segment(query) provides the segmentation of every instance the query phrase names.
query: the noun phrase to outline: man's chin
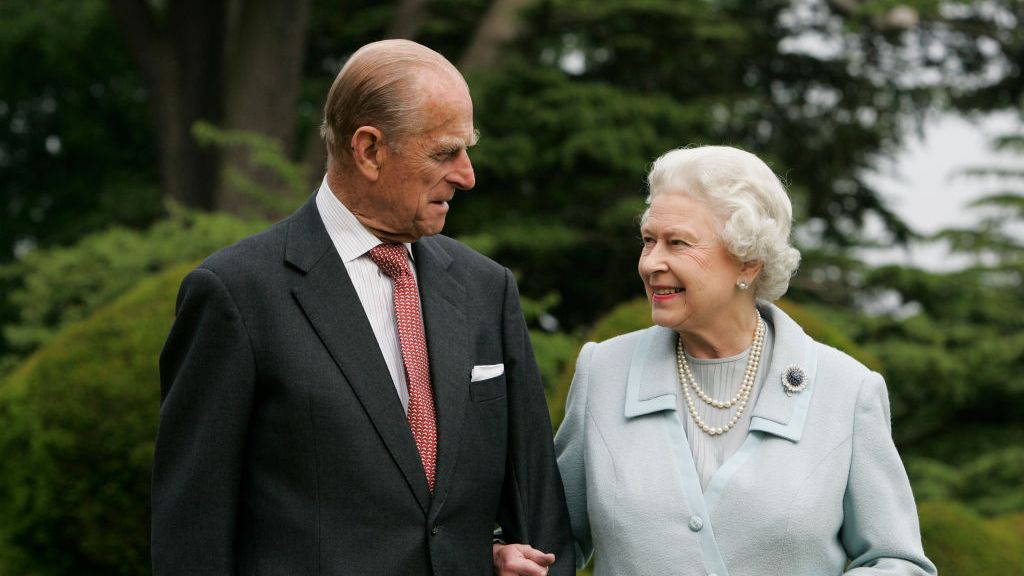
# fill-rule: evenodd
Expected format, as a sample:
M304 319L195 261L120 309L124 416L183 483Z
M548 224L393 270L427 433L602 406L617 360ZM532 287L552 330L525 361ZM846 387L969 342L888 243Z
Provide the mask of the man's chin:
M421 222L416 231L419 237L436 235L442 233L445 222L445 218L441 218L438 220L433 220L429 222Z

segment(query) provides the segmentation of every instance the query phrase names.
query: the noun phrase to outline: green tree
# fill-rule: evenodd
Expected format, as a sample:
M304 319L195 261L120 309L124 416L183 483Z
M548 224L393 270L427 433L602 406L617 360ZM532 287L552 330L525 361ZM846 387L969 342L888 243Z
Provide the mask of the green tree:
M312 1L238 0L231 2L209 2L205 0L174 0L156 3L139 0L109 0L113 17L141 71L148 97L163 193L189 207L237 212L248 205L242 189L218 180L222 163L272 180L275 175L248 164L246 156L228 151L222 157L218 149L200 147L191 135L192 125L203 120L230 130L247 130L281 141L287 151L293 146L309 11ZM280 186L278 192L284 195L297 193Z
M731 2L545 0L532 3L524 13L524 22L494 66L469 70L483 140L473 154L480 190L458 197L448 230L479 239L485 235L496 257L522 273L527 295L538 296L556 291L562 298L554 313L569 327L587 325L603 310L637 294L635 216L642 210L643 175L654 157L677 146L706 143L735 144L763 156L789 183L799 221L809 245L844 248L861 243L860 231L869 217L880 219L888 229L887 240L907 241L913 233L892 213L864 177L881 156L893 154L912 124L955 80L944 71L933 84L907 83L908 70L934 70L938 65L916 55L916 42L941 15L933 4L919 2L911 24L892 14L893 3L851 3ZM796 286L794 295L814 297L814 286Z
M118 37L102 0L6 0L0 3L0 124L0 264L37 246L66 244L83 235L110 224L139 225L148 223L162 211L153 158L152 133L148 126L141 80Z
M930 240L945 244L953 255L965 258L966 266L958 270L937 272L897 266L848 268L844 290L835 290L837 300L819 308L834 324L843 326L848 335L878 357L891 393L894 431L919 498L926 500L954 500L970 506L975 512L992 516L1024 511L1024 494L1019 483L1024 473L1024 315L1018 313L1024 306L1024 195L1021 191L1024 175L1019 163L1015 166L970 168L967 175L993 177L1002 185L967 208L980 216L980 223L970 228L947 229L934 234ZM998 137L996 146L1005 151L1024 151L1020 134Z

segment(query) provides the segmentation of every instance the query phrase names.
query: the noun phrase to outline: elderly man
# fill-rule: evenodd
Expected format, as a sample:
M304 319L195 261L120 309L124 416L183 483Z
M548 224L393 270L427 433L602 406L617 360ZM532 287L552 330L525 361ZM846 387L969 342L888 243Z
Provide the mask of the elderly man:
M394 40L369 44L355 53L337 76L328 96L322 130L329 156L327 174L317 194L289 218L210 257L184 280L179 294L176 320L161 356L162 405L153 481L153 563L155 575L482 575L492 573L492 530L499 526L506 541L529 544L547 554L521 546L544 570L529 573L573 574L573 550L561 482L555 464L543 392L511 272L440 233L455 191L472 189L476 181L467 150L476 140L469 89L458 71L439 54L413 42Z

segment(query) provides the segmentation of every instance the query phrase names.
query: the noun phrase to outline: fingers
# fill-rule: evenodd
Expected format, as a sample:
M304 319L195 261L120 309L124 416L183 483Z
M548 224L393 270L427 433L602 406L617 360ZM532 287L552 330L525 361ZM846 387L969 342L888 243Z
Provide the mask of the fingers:
M529 546L524 546L522 553L525 558L534 562L541 566L546 567L552 565L555 561L555 555L552 553L546 553Z
M523 544L510 544L506 545L494 544L493 551L495 574L499 576L547 576L548 568L555 560L554 554L545 553Z

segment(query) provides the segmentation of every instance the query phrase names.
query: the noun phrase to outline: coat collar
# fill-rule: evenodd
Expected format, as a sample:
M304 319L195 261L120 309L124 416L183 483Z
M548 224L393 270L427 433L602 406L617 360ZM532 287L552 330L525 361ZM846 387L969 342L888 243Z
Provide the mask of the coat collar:
M780 309L772 304L762 303L758 307L765 319L774 328L774 343L766 378L752 409L750 431L762 431L796 442L801 438L811 398L816 386L816 350L814 341L804 333L800 326ZM643 331L632 356L627 383L625 417L631 418L666 410L676 410L679 385L675 356L676 334L672 329L655 326ZM807 371L809 382L802 392L788 396L781 383L782 376L787 367L794 364L802 367Z

